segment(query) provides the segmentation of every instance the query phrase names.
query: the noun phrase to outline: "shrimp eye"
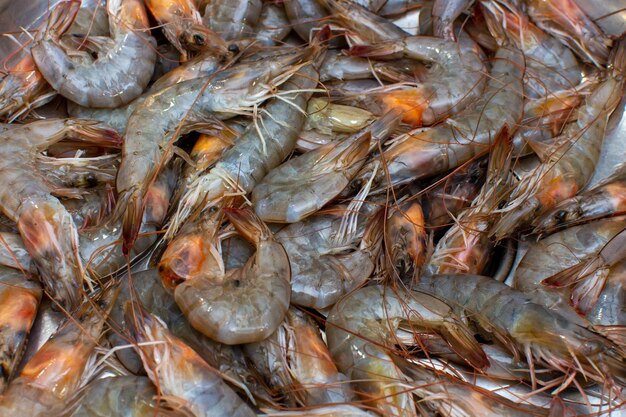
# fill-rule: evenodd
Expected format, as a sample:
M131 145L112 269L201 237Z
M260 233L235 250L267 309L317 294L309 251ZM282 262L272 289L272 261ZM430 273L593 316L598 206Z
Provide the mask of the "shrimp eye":
M216 206L211 206L208 210L209 213L212 214L216 213L218 211L218 207Z
M193 41L195 45L201 46L205 45L206 42L205 37L199 34L194 34L193 37Z
M228 47L228 51L234 53L239 53L240 49L239 49L238 45L234 44L230 44Z
M565 210L559 210L559 211L555 213L555 220L559 223L564 223L566 219L567 213Z

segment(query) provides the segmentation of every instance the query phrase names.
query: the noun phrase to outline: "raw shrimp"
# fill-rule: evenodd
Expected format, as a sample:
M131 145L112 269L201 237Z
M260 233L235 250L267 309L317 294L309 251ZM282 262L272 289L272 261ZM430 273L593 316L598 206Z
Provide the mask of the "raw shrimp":
M369 286L361 289L345 297L334 306L327 317L326 332L329 349L340 371L344 372L352 380L358 394L381 413L396 416L417 416L411 393L404 389L407 379L393 362L388 350L393 348L395 332L400 325L434 332L442 335L461 356L479 369L488 365L486 357L470 331L445 303L427 294L387 288L380 286Z
M187 409L196 417L242 417L247 416L252 417L256 415L236 393L224 383L216 371L212 368L192 349L179 339L170 333L165 324L158 318L146 312L139 305L127 303L126 308L126 323L132 326L131 331L137 343L147 344L135 347L141 357L146 372L153 383L159 387L161 392L181 406ZM148 344L145 342L159 342Z
M418 201L409 201L392 208L386 221L384 233L385 251L385 259L389 275L393 278L399 277L406 282L411 282L419 277L420 271L426 260L427 242L427 235L422 208Z
M179 136L193 130L208 120L210 116L225 119L247 110L266 97L273 86L279 85L293 75L297 67L295 63L309 55L309 49L277 57L270 63L264 61L242 64L217 73L212 77L205 77L182 82L148 96L135 110L128 122L122 155L122 163L118 172L117 185L124 220L123 224L124 252L128 252L134 243L139 229L144 208L144 196L150 182L173 155L173 144Z
M184 416L171 411L162 409L156 404L157 390L147 377L141 376L115 376L98 379L90 383L69 401L57 415L57 417L166 417Z
M16 371L25 347L29 332L34 322L42 295L41 287L36 283L27 279L22 271L1 267L0 272L0 395Z
M148 19L142 3L138 0L108 0L107 9L110 19L111 39L102 38L97 41L101 43L98 53L98 58L94 61L88 53L74 57L66 52L59 43L58 27L64 25L62 21L49 26L43 38L32 47L31 52L37 67L43 76L59 94L83 106L113 108L126 104L141 94L151 79L156 59L156 42L148 33ZM58 9L54 9L51 17L53 21ZM65 7L61 7L60 13L64 13Z
M76 315L68 319L28 362L17 378L12 381L0 400L0 416L19 416L40 417L49 416L53 408L62 406L67 399L79 389L89 364L93 362L95 348L102 333L105 317L118 292L105 290L99 294L99 300L90 299L85 301Z
M581 77L581 69L572 51L553 37L544 32L529 21L526 15L507 0L482 0L480 3L488 25L493 36L500 45L505 45L509 42L524 52L526 59L525 88L525 97L534 98L549 96L554 92L571 88L579 84Z
M70 311L80 304L83 279L87 279L78 252L78 239L76 226L70 215L57 198L50 193L61 191L34 172L32 165L36 154L47 147L68 137L74 140L90 142L104 146L119 147L120 138L111 130L100 126L91 121L50 119L31 123L10 130L0 135L0 143L5 154L0 165L0 175L5 181L5 185L0 192L0 207L7 216L17 223L24 244L39 272L42 283L51 296L63 306Z
M301 77L294 77L285 84L280 94L281 99L276 98L267 104L259 117L258 126L252 123L236 141L235 145L224 154L214 167L191 182L181 200L165 237L170 239L193 212L200 211L214 203L226 194L250 192L259 181L272 169L280 164L293 150L306 116L301 110L305 108L312 93L311 89L317 87L319 74L315 66L318 62L303 67L298 71ZM323 54L318 59L323 59Z
M494 221L491 211L494 207L498 207L506 197L513 183L513 177L510 171L513 147L506 131L496 139L496 143L490 154L486 181L471 207L464 211L455 219L455 223L438 242L426 268L430 274L439 273L459 273L482 274L492 256L493 250L493 243L489 240L488 232Z
M188 59L190 54L202 51L206 51L214 55L223 57L228 55L228 51L226 43L220 36L203 25L200 13L196 8L193 0L145 0L145 5L158 22L162 25L163 32L167 39L181 54L183 62Z
M574 0L558 0L554 1L538 0L523 0L526 4L526 12L538 26L558 39L578 54L580 58L599 67L607 63L611 42L598 26L580 8Z
M500 48L496 56L486 90L475 105L435 127L415 130L396 139L392 145L385 150L381 156L385 164L385 170L376 175L375 185L383 185L389 180L393 186L445 172L459 166L487 150L492 142L503 129L513 131L521 117L522 103L522 80L524 69L524 56L519 50L511 48ZM377 161L367 163L355 180L361 183L368 181Z
M306 314L294 308L290 308L282 325L266 340L244 346L244 351L256 370L262 373L272 389L285 396L288 402L293 397L299 406L310 406L334 403L346 403L354 399L350 384L345 376L338 371L322 338L318 327Z
M543 215L532 222L535 226L533 233L541 235L553 233L558 230L576 225L626 212L626 178L623 171L611 177L587 191L565 200Z
M288 223L297 222L317 211L342 192L358 172L365 162L368 153L387 138L399 124L402 112L391 111L365 128L342 141L325 145L286 162L270 171L252 190L252 200L256 213L264 220L269 222Z
M257 22L260 16L262 5L261 0L212 0L207 6L203 17L203 21L205 25L221 36L224 40L229 41L253 37L255 33L253 29Z
M276 233L276 238L285 247L291 267L291 303L298 305L319 309L330 307L346 294L363 284L374 271L382 240L383 227L382 212L367 221L367 217L376 206L363 208L364 213L359 213L358 207L347 207L330 208L327 213L318 213L303 221L288 226Z
M554 207L558 203L575 195L590 180L598 160L609 117L620 101L624 84L624 76L622 72L626 67L626 41L619 43L613 51L611 61L614 65L609 72L607 79L603 82L585 99L585 103L578 109L576 122L568 125L562 135L556 139L555 144L546 149L544 155L539 155L543 163L528 175L524 177L513 191L506 206L496 211L503 215L489 233L498 239L502 238L530 222L535 217Z
M363 129L373 121L374 117L370 112L354 107L331 103L322 98L313 98L308 102L307 110L308 116L304 128L305 130L314 129L324 134L330 134L331 132L344 133L354 133Z
M601 384L623 383L625 376L624 357L610 341L568 320L556 311L552 311L532 301L531 297L488 277L466 274L464 275L446 275L422 276L413 289L427 292L441 298L463 312L488 335L494 337L506 346L518 358L524 354L530 366L534 387L538 379L533 371L535 363L542 364L564 373L562 384L569 385L569 378L578 373Z
M454 32L454 22L460 15L471 7L473 0L434 0L432 11L433 31L434 35L438 37L451 40L455 40L456 36Z
M289 305L290 295L290 269L287 255L281 244L277 242L265 224L251 210L225 209L226 215L239 233L256 247L256 252L243 267L228 271L215 269L192 279L183 282L177 286L174 293L177 303L194 328L217 341L228 344L250 343L264 339L274 332L284 318Z
M408 37L398 40L377 43L371 46L354 46L349 50L349 55L382 59L395 59L403 57L435 64L435 68L427 75L425 80L418 82L415 88L407 87L394 88L382 87L380 93L373 93L379 96L386 108L399 108L405 111L403 121L415 125L429 125L459 112L469 105L476 103L479 98L493 95L493 78L503 77L496 68L492 71L489 91L484 91L487 69L483 61L483 55L480 49L468 36L463 34L457 42L428 37ZM498 80L498 89L506 84L508 80ZM515 63L520 60L512 57Z

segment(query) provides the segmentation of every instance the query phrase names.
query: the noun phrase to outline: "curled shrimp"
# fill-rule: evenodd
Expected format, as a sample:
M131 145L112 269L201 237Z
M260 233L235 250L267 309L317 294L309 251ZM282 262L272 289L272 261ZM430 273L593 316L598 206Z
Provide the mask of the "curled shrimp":
M60 44L58 28L63 22L49 25L45 34L31 49L32 56L41 74L59 94L83 106L113 108L126 104L140 95L151 79L156 59L156 42L148 33L148 19L142 2L138 0L108 0L107 8L110 19L111 40L103 41L96 60L92 60L90 55L84 53L77 58L68 54ZM65 12L62 6L60 13ZM57 9L52 14L52 20Z
M221 56L229 55L226 43L220 36L205 26L202 22L201 16L192 0L146 0L145 5L158 22L162 25L163 31L168 40L181 54L184 61L188 59L190 54L202 51L206 51L214 55Z
M31 123L14 128L0 135L3 150L7 155L0 167L0 173L7 183L0 193L0 208L8 217L17 222L23 242L39 272L42 283L53 298L70 311L80 304L83 279L87 279L78 252L78 240L77 229L71 216L60 202L52 193L59 190L34 171L32 165L35 154L68 137L74 140L93 143L108 147L119 147L119 137L112 130L102 127L91 121L50 119Z
M147 374L154 384L158 386L163 394L182 407L188 410L196 417L252 417L256 415L244 401L238 397L236 393L224 383L216 371L212 368L192 349L181 340L174 336L160 319L146 312L136 304L127 303L125 313L127 322L131 327L131 331L137 343L144 344L135 348L140 355Z
M346 377L338 371L322 338L318 327L306 314L294 308L290 308L288 312L284 323L266 340L250 344L244 346L244 351L257 370L262 373L271 388L277 390L279 394L283 394L287 399L294 398L297 403L289 405L309 406L348 402L354 399Z
M578 109L576 122L570 124L550 148L545 150L542 163L538 168L524 177L513 191L506 206L496 211L503 215L489 233L500 239L530 222L532 218L545 212L560 202L575 195L591 178L600 154L601 145L604 138L609 116L616 108L621 98L624 79L622 72L626 66L626 42L620 42L613 51L612 60L613 66L606 79L585 99L585 103Z
M331 307L343 296L362 285L374 271L382 240L382 212L366 221L367 213L373 209L369 207L363 208L364 213L359 213L359 207L350 206L330 208L327 213L318 213L300 222L292 224L279 231L276 236L287 252L291 268L291 303L298 305L319 309Z
M264 221L283 223L291 223L299 221L317 211L342 192L358 172L365 162L367 154L379 143L385 140L400 122L400 111L391 111L362 130L339 142L332 142L288 161L270 171L252 190L252 202L256 212Z
M386 415L409 416L417 416L411 393L404 388L408 379L394 363L388 350L393 342L395 332L401 325L433 332L442 335L455 350L470 363L479 368L487 366L487 359L470 331L446 303L426 294L400 290L387 289L381 286L369 286L354 292L340 300L330 312L327 318L326 331L329 349L339 369L351 379L357 393L380 412Z
M128 122L122 155L122 161L117 178L117 190L120 195L120 212L123 216L124 251L128 252L136 239L145 205L144 198L149 183L173 155L173 144L180 135L187 133L206 121L207 115L211 114L216 118L226 119L251 108L267 97L272 86L279 85L291 77L297 68L296 63L308 55L309 50L282 55L269 63L265 62L244 63L217 73L212 77L205 77L182 82L150 95L136 108Z
M86 300L75 316L67 320L27 363L21 372L10 384L0 400L0 414L7 416L23 416L42 417L51 415L55 408L59 409L70 396L77 392L83 382L89 364L93 363L95 348L102 333L105 319L108 311L117 295L116 291L108 289L100 293L97 300Z
M392 145L385 149L381 156L386 168L376 175L374 182L375 186L380 186L390 180L390 185L394 186L444 172L459 166L486 150L489 145L503 129L513 130L521 117L522 99L522 81L524 66L524 58L522 52L513 48L500 48L497 53L486 90L474 106L432 128L421 128L410 132L397 138ZM355 181L362 183L368 180L377 161L373 161L364 166Z
M608 340L568 320L557 311L552 311L532 301L529 296L488 277L468 275L447 275L423 276L414 288L432 294L453 305L467 314L483 331L499 340L503 344L517 357L525 356L530 366L533 388L538 383L546 384L549 382L538 380L534 370L535 363L542 364L565 374L563 378L551 383L555 386L570 384L572 375L580 374L601 384L623 383L625 376L624 357L618 348Z
M177 303L194 328L217 341L228 344L250 343L264 339L274 332L284 318L289 306L290 294L290 270L288 256L281 244L277 241L264 223L249 210L224 209L226 215L241 235L256 247L256 252L243 267L227 271L216 268L179 284L174 292Z
M4 391L7 384L13 377L24 351L29 332L34 322L42 295L41 287L35 282L28 280L21 271L1 267L0 272L0 394Z

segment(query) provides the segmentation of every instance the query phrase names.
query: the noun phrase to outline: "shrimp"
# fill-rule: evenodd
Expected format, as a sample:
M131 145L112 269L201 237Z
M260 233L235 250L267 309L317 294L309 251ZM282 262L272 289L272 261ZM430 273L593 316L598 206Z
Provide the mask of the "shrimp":
M418 279L420 271L426 260L427 242L427 233L425 228L424 215L421 205L416 201L410 201L394 207L386 220L384 235L385 249L385 258L388 272L392 278L398 277L408 282Z
M379 143L384 141L399 124L401 112L391 111L372 123L365 129L354 134L342 141L325 145L286 162L270 171L252 190L252 201L256 212L265 222L292 223L297 222L317 211L342 192L358 172L365 162L367 154Z
M426 268L430 274L439 273L462 273L479 274L483 272L492 256L493 245L488 236L488 231L494 221L490 213L494 207L498 207L506 196L513 182L513 177L510 171L512 154L512 142L505 131L500 137L496 138L496 143L490 155L486 181L477 197L473 202L471 207L461 213L457 218L455 223L438 242Z
M108 147L119 147L120 139L115 132L89 121L66 119L57 120L51 119L31 123L14 128L0 135L0 143L5 154L0 165L0 176L5 179L6 185L0 192L0 207L5 215L17 223L24 244L39 272L42 283L51 296L65 308L71 310L80 305L83 279L87 279L78 252L78 239L77 230L71 216L56 197L51 196L58 188L48 183L33 170L32 165L36 154L51 145L68 137L74 140L93 143Z
M603 66L609 57L610 40L602 31L580 8L574 0L559 0L555 1L537 0L524 0L526 7L526 12L537 25L576 52L581 59L599 67Z
M563 201L540 217L533 220L532 224L535 226L533 233L538 235L549 234L567 227L575 226L595 220L626 212L626 178L623 171L609 178L591 189Z
M270 387L283 394L287 399L294 398L299 406L310 406L334 403L345 403L354 399L345 376L338 371L322 338L318 327L306 314L291 307L287 313L285 322L267 339L263 341L245 345L242 349L258 371L262 372Z
M200 13L196 8L192 0L146 0L145 4L149 11L162 26L164 34L167 39L181 54L183 62L190 58L190 54L202 51L206 51L211 54L218 56L224 57L229 54L226 43L220 36L203 25Z
M23 416L40 417L49 416L54 407L62 407L65 401L78 390L83 382L83 377L89 364L93 363L95 348L102 333L107 313L118 293L109 289L99 294L99 299L95 300L90 299L83 303L76 315L65 322L28 362L17 378L12 381L0 400L0 416Z
M522 80L524 69L524 56L519 50L511 48L500 48L497 53L486 90L474 106L432 128L417 129L396 139L383 153L381 157L385 163L385 170L377 175L374 181L375 186L380 186L389 179L392 186L438 174L460 166L486 150L495 137L504 129L512 132L521 117L522 101ZM376 162L370 162L364 166L355 181L361 183L369 179Z
M525 88L525 97L534 98L549 96L553 92L568 89L579 84L581 77L581 69L572 51L557 40L531 23L526 15L507 0L484 0L480 2L488 27L499 45L503 45L509 42L524 52L526 59Z
M624 358L618 349L608 340L568 320L560 314L532 301L531 297L490 278L474 275L446 275L422 276L414 289L432 294L464 311L482 330L502 343L518 358L525 354L531 370L533 389L538 381L533 371L535 363L542 364L565 374L561 389L571 383L570 377L578 373L601 384L623 383L625 376Z
M261 12L262 4L261 0L212 0L207 6L203 17L203 21L205 25L221 36L224 40L229 41L252 37L254 33L253 29L259 19Z
M49 26L42 39L35 43L31 50L32 55L38 69L46 80L59 94L83 106L113 108L126 104L141 94L151 79L156 59L156 42L148 33L148 20L143 4L138 0L108 0L107 9L110 19L111 40L101 44L96 61L86 58L88 54L82 54L77 58L67 53L60 44L58 28L64 22L57 22ZM55 8L50 19L54 20ZM60 13L64 13L64 7L61 7Z
M117 188L121 204L120 211L123 215L124 253L128 252L135 240L139 229L144 208L144 196L150 180L156 176L160 167L167 163L173 155L172 144L179 136L197 128L198 124L205 123L209 115L218 118L225 119L254 106L265 98L273 86L279 85L292 76L297 67L295 63L308 55L309 51L305 50L278 57L271 62L256 62L244 64L219 72L213 77L205 77L182 82L150 95L136 108L128 122L122 155L122 160L117 179Z
M278 232L276 237L286 250L289 260L292 274L291 291L291 303L298 305L319 309L327 308L333 305L343 296L363 284L374 271L382 241L383 231L382 212L373 216L367 223L357 207L336 207L327 213L316 214L303 221L288 226ZM363 207L364 215L371 214L372 207Z
M29 332L34 322L42 295L41 287L36 283L27 279L22 272L3 267L0 270L0 395L4 390L7 384L12 378L16 371L21 358L24 351Z
M115 376L98 379L90 383L76 395L71 398L57 417L168 417L183 416L171 411L165 410L156 404L157 390L146 376Z
M246 416L253 417L257 415L222 380L214 369L209 366L198 354L181 340L174 336L160 319L146 312L136 304L127 303L125 309L126 323L130 324L132 334L137 343L145 345L135 347L141 357L146 373L153 383L159 387L162 393L176 403L187 409L196 417L242 417Z
M137 300L151 313L165 322L170 332L189 346L208 364L221 374L225 381L250 397L251 401L255 402L252 396L269 403L268 397L263 387L258 383L245 362L244 354L238 346L229 346L214 341L193 329L178 307L174 298L162 285L158 272L155 268L145 271L135 273L127 279L123 279L121 283L121 293L111 313L111 321L121 328L129 327L124 320L124 304L132 298ZM141 359L133 351L125 349L117 351L117 356L127 369L136 374L142 371ZM115 346L128 344L128 340L124 333L114 331L108 335L110 343Z
M236 142L209 171L192 180L182 198L169 226L166 238L171 238L190 215L211 205L228 194L250 192L259 181L272 169L280 164L293 150L306 116L302 111L312 94L311 90L318 85L319 73L316 67L320 62L314 62L299 69L301 77L293 78L285 84L283 90L280 94L281 99L276 98L269 102L261 113L258 123L251 124L242 135L237 138ZM323 51L318 59L323 59Z
M286 252L262 221L249 210L224 209L226 215L239 233L256 247L256 252L243 267L228 271L215 269L178 284L174 292L177 303L194 328L209 337L222 343L231 344L250 343L264 339L274 332L283 320L289 306L290 294L290 267Z
M470 363L480 369L488 365L484 353L465 324L453 313L450 307L438 299L423 293L389 289L381 286L369 286L356 291L339 301L332 309L327 317L326 332L329 349L340 371L344 372L352 380L357 394L383 414L399 416L417 416L410 392L404 389L408 379L393 362L388 350L394 342L394 334L400 325L426 330L442 335L453 348Z
M408 37L398 40L378 43L372 46L354 46L349 50L349 55L382 59L395 59L403 57L436 64L436 69L432 70L424 81L418 82L415 88L405 87L395 88L383 87L378 94L385 108L398 108L405 111L403 121L417 126L430 125L451 115L458 113L470 104L474 104L481 96L490 95L488 91L483 93L487 71L480 48L467 36L462 34L457 42L428 37ZM499 77L495 72L492 76ZM498 88L503 87L499 82Z
M456 40L456 36L454 32L454 22L460 15L471 7L473 0L454 0L450 1L444 0L435 0L433 4L432 12L433 30L434 36L451 40Z
M502 238L530 222L534 218L552 208L560 202L575 195L590 180L598 160L609 117L617 106L621 98L624 79L622 72L626 67L626 40L615 47L611 60L614 66L604 81L585 99L585 103L578 109L576 122L569 125L553 146L546 150L540 167L524 177L512 192L507 205L496 211L503 215L495 225L489 233L498 239Z

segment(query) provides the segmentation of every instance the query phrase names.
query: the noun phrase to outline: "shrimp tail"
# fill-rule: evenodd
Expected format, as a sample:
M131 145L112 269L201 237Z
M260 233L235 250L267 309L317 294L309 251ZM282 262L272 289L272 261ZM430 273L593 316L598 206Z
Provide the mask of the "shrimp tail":
M71 27L81 6L81 1L78 0L62 1L52 10L48 19L45 31L41 31L36 40L51 40L58 41L63 34Z
M403 46L399 43L382 43L378 45L355 45L350 48L348 52L348 56L364 57L379 58L392 59L401 58L403 53Z
M465 325L456 321L445 320L440 331L443 337L455 352L469 364L476 369L484 369L489 367L490 363L485 353L479 344Z
M125 208L122 221L122 236L123 240L122 249L124 255L128 256L138 236L142 221L144 208L143 199L139 191L135 190L127 197L120 197L121 206Z
M250 209L224 208L223 210L226 216L240 235L250 242L255 244L263 240L266 240L272 236L271 231L259 216Z

